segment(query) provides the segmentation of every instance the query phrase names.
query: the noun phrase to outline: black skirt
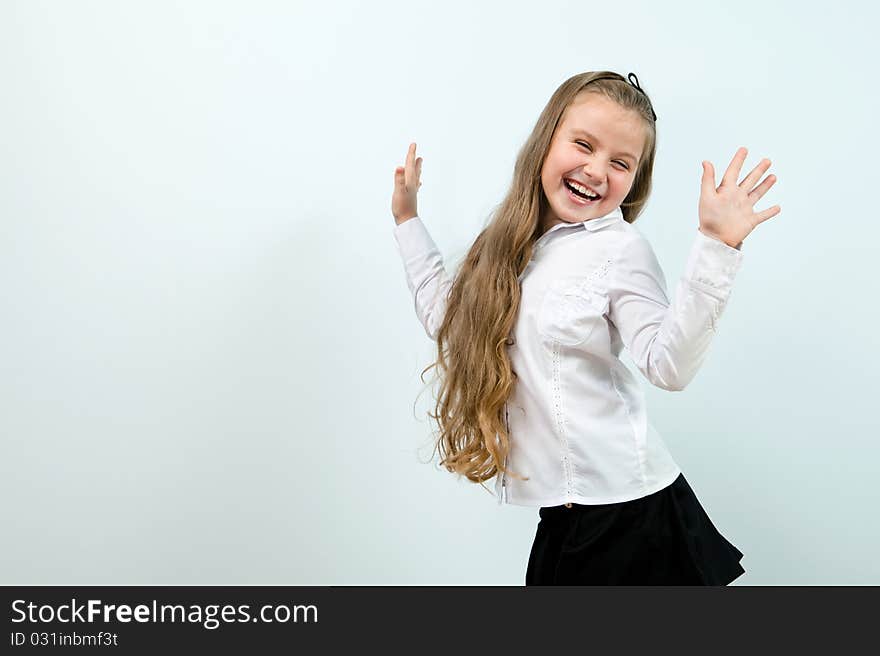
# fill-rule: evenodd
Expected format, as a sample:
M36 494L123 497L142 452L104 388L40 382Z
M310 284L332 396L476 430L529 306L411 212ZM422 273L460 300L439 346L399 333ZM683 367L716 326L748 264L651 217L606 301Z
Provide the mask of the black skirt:
M538 524L527 567L526 585L727 585L745 572L740 563L743 553L722 536L710 520L684 476L680 474L672 484L657 492L638 499L613 504L540 507Z

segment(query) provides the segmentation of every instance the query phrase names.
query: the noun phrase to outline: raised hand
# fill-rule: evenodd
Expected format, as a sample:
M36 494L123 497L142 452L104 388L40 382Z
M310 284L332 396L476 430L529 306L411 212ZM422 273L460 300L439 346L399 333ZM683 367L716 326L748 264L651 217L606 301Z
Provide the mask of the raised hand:
M757 182L770 166L772 161L765 158L751 171L741 183L736 184L748 152L745 147L740 147L736 152L722 179L720 186L715 187L715 172L711 162L704 161L699 210L700 231L724 242L737 249L746 236L759 224L773 217L782 210L778 204L759 213L753 210L755 204L778 179L775 175L768 175L759 185Z
M418 189L421 185L420 178L422 158L415 158L416 143L411 143L406 157L405 166L396 168L394 178L394 188L391 207L395 221L398 225L417 215L417 197Z

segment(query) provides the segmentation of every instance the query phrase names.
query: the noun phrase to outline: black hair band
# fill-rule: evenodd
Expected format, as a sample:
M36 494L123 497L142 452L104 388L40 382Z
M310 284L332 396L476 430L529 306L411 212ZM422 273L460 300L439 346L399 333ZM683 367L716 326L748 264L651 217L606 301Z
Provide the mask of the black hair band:
M656 123L657 119L657 116L654 110L651 102L644 90L640 87L637 76L631 72L628 75L628 82L635 88L643 94L647 100L652 113L653 119ZM624 81L622 76L614 77L605 76L603 77L594 78L593 81L604 79L612 79Z

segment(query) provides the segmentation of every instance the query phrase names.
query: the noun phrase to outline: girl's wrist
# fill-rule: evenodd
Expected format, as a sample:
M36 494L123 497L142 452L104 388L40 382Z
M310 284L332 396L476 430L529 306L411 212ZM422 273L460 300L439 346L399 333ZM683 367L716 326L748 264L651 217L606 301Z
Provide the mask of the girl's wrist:
M413 214L413 215L406 218L400 219L395 218L395 222L398 226L399 225L417 216L417 214Z
M737 250L741 250L742 240L737 243L732 243L718 235L706 230L701 226L697 228L700 232L708 237L715 239L724 243L728 246Z

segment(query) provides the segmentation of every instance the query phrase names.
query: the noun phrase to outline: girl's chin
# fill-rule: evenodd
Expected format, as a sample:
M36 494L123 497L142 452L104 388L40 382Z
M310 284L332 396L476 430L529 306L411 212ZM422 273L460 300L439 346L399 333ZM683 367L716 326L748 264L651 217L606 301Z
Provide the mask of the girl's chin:
M579 205L566 201L558 209L557 216L565 217L566 222L577 223L600 216L602 212L604 197L597 202L590 203L590 205Z

